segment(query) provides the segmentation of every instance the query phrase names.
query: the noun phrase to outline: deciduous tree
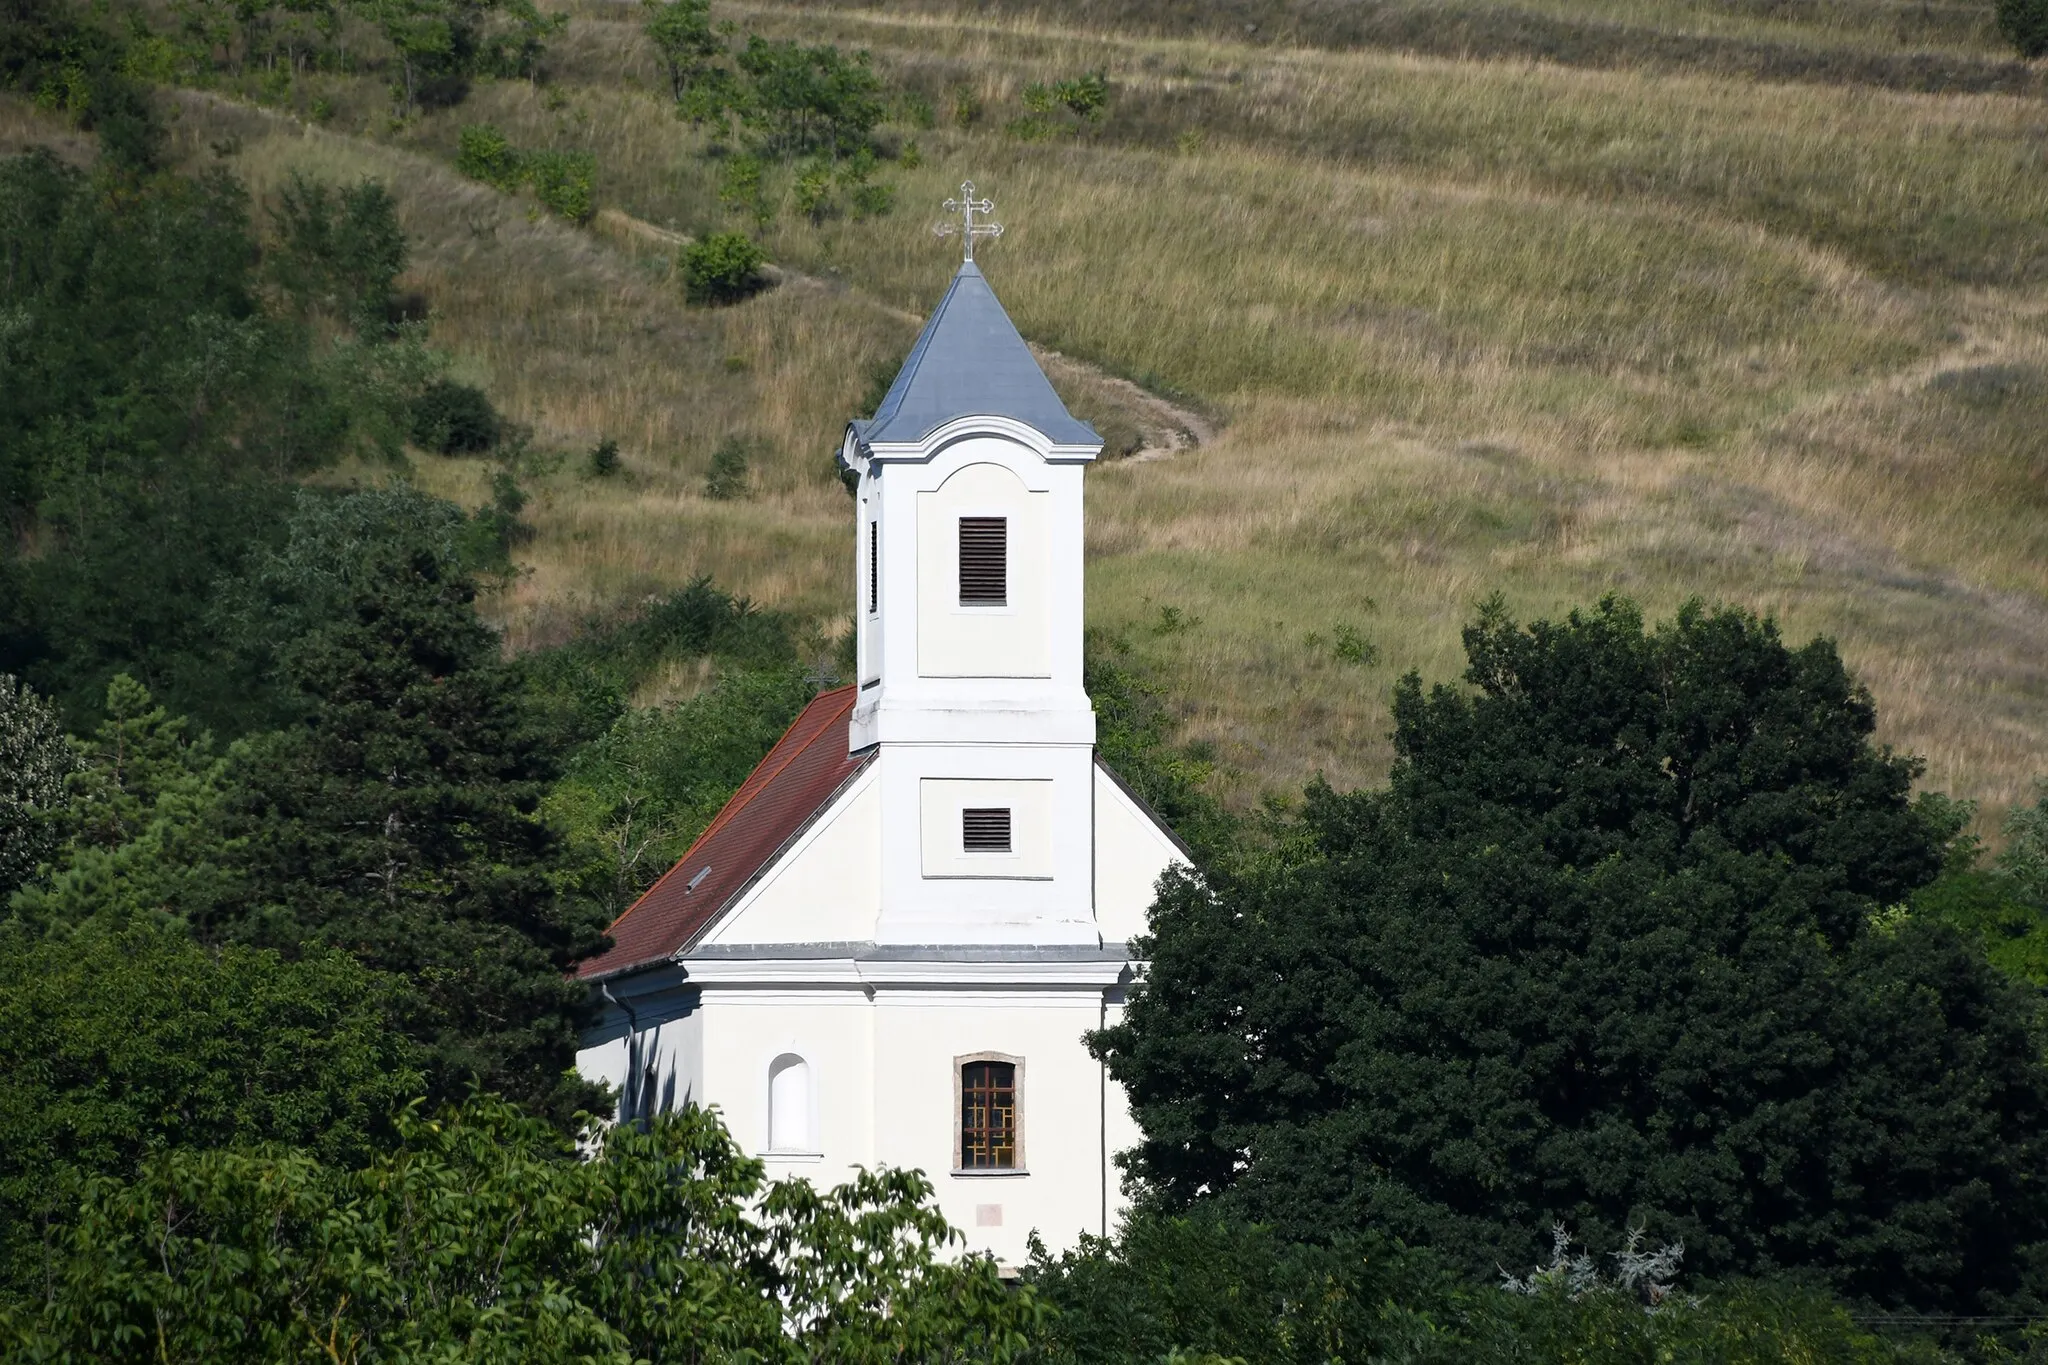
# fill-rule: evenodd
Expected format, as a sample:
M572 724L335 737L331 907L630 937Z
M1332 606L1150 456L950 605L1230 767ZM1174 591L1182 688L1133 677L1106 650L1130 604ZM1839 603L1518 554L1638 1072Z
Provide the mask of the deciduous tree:
M1885 1304L1971 1312L2035 1302L2048 1231L2047 1083L2034 1004L1952 929L1891 911L1942 866L1944 826L1909 798L1916 763L1873 745L1874 709L1825 640L1790 649L1769 621L1695 605L1651 631L1624 601L1521 629L1494 606L1466 634L1468 688L1401 683L1394 696L1396 766L1386 791L1346 795L1314 787L1286 857L1203 880L1172 878L1155 909L1149 973L1126 1018L1097 1043L1131 1093L1146 1137L1130 1161L1157 1203L1181 1208L1213 1200L1306 1237L1370 1226L1433 1245L1476 1271L1535 1259L1537 1232L1562 1219L1604 1253L1632 1222L1685 1245L1689 1264L1707 1273L1798 1271Z

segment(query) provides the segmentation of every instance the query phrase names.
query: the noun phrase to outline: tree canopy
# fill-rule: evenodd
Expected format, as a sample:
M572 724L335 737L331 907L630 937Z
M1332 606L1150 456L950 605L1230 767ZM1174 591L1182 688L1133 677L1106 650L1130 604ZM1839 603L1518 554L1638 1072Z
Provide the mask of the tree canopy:
M765 1184L760 1163L740 1155L714 1116L696 1108L584 1135L592 1159L577 1160L568 1137L500 1102L481 1096L450 1112L400 1115L398 1140L356 1170L295 1149L171 1152L148 1164L138 1179L95 1184L69 1242L70 1261L41 1307L0 1322L9 1360L128 1361L143 1353L174 1360L561 1362L709 1361L1002 1362L1019 1356L1040 1313L1031 1297L1007 1290L988 1257L954 1257L957 1238L932 1202L929 1182L915 1172L874 1171L826 1192L800 1180Z
M1528 1261L1554 1219L1610 1251L1632 1224L1685 1244L1689 1264L1710 1274L1796 1272L1881 1303L1964 1312L2027 1303L2048 1231L2042 1184L2048 1088L2034 1003L1953 930L1896 908L1942 868L1946 824L1908 796L1917 765L1873 744L1874 710L1826 640L1789 648L1768 620L1694 605L1651 630L1628 603L1610 599L1595 610L1521 628L1493 605L1465 633L1468 688L1403 680L1394 697L1396 765L1386 790L1345 795L1314 787L1281 856L1164 885L1145 953L1152 965L1124 1020L1096 1043L1131 1095L1145 1135L1129 1166L1161 1206L1214 1203L1305 1237L1371 1227L1432 1245L1473 1270Z
M603 943L599 913L557 889L560 837L538 810L558 767L513 670L499 659L497 636L474 613L477 583L463 552L469 522L459 510L401 487L337 497L303 496L282 551L256 568L241 601L296 714L282 729L245 741L230 755L217 822L234 883L215 904L188 907L205 938L295 950L312 945L341 947L373 969L399 974L412 991L407 1028L430 1046L436 1093L446 1096L472 1081L566 1116L591 1101L591 1090L569 1076L585 991L565 973Z

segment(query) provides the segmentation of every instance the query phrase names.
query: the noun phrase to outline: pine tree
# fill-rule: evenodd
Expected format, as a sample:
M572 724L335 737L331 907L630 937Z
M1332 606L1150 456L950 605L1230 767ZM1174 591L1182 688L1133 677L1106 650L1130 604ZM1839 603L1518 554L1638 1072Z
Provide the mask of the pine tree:
M238 899L212 915L206 933L293 950L313 943L342 947L368 966L402 976L412 987L406 1027L429 1046L439 1093L457 1093L471 1080L562 1117L593 1095L569 1075L585 991L565 971L602 943L600 924L557 893L558 837L536 812L556 765L540 744L515 676L500 659L498 639L475 613L476 582L462 563L460 511L402 489L304 502L287 552L262 581L273 621L284 625L276 666L303 709L297 724L240 745L231 759L223 823L243 885Z

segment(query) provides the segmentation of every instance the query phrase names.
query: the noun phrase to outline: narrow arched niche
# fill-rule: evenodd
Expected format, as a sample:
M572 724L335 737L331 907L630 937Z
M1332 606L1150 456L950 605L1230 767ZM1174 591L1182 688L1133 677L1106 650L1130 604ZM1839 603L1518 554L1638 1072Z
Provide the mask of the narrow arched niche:
M809 1063L798 1054L786 1053L775 1058L769 1069L769 1098L768 1147L771 1152L807 1152L813 1150L812 1082Z

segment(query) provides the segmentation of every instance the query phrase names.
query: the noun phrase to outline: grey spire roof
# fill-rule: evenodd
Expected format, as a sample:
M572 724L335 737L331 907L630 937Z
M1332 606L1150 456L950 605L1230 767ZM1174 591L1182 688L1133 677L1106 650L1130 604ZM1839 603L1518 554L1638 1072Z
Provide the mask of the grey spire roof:
M1059 445L1100 445L1100 435L1068 412L976 265L965 261L931 317L872 419L852 424L862 443L916 443L942 424L962 416L1002 416L1025 422Z

